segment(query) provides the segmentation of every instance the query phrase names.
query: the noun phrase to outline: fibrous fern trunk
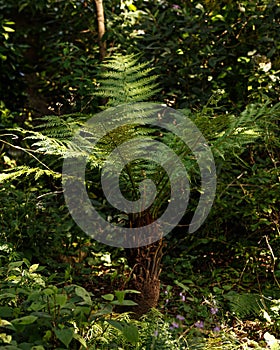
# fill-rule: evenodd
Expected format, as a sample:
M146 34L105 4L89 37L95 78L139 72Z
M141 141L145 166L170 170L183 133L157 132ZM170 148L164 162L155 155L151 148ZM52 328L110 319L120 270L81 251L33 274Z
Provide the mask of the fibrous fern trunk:
M135 295L133 300L138 304L132 308L135 318L138 318L149 311L152 308L156 307L158 303L160 292L160 284L161 262L162 260L164 243L162 238L147 246L142 246L135 248L126 249L127 259L129 265L132 269L131 277L128 283L128 288L139 291L141 293ZM151 219L150 215L143 216L139 216L131 222L131 227L142 227L151 224ZM154 232L154 236L160 237L160 232Z

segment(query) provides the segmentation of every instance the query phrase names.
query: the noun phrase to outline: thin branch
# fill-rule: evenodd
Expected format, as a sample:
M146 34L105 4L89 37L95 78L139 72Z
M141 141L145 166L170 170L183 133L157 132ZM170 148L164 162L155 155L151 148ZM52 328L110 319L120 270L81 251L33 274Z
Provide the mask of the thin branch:
M8 142L1 139L0 138L0 142L2 142L2 143L7 145L11 147L22 151L26 153L32 157L42 165L50 171L52 171L48 166L41 161L33 154L31 153L33 152L29 151L26 149L19 146L16 146Z
M269 242L268 237L269 236L265 236L266 243L268 247L272 257L272 269L273 277L279 289L280 289L280 284L275 274L275 269L276 259L277 259L274 254L273 250Z

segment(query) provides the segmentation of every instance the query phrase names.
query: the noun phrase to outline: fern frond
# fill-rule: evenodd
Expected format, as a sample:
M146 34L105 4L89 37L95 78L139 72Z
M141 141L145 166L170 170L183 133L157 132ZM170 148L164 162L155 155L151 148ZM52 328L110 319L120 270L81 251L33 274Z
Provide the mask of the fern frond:
M46 122L37 127L40 131L33 131L19 130L26 135L24 140L30 141L28 140L34 141L31 146L35 152L47 155L51 155L63 157L70 156L70 157L85 156L89 156L90 142L88 142L87 137L77 137L73 140L74 135L76 135L78 131L82 132L87 117L83 115L71 115L59 116L53 115L55 116L48 116L41 118Z
M151 97L157 92L157 85L155 82L157 76L151 74L153 68L148 68L149 63L138 63L138 57L135 55L126 55L128 56L115 55L105 62L103 64L101 68L101 72L99 81L100 85L99 91L94 95L109 99L105 107L110 107L128 103L141 102L148 100Z
M67 115L61 116L53 115L49 115L41 118L42 123L35 128L44 135L52 138L61 139L68 139L72 138L75 132L84 124L88 117L84 115L80 114L73 115Z
M36 180L43 175L51 176L55 178L60 178L61 174L51 170L39 168L40 167L31 168L27 166L20 166L7 170L0 174L0 183L3 182L10 180L10 181L18 178L22 176L28 176L32 174L35 174L34 178Z
M259 294L249 293L230 293L232 294L226 296L226 299L228 299L231 312L242 319L252 316L258 316L260 313L262 309L262 300Z
M224 159L228 156L232 155L236 156L242 152L247 145L254 142L261 137L261 129L259 120L263 114L259 111L257 106L253 105L248 105L246 109L238 116L227 114L219 114L212 116L201 114L191 115L187 109L182 112L192 119L195 124L210 143L212 152L217 156ZM268 112L268 108L266 108L266 112Z

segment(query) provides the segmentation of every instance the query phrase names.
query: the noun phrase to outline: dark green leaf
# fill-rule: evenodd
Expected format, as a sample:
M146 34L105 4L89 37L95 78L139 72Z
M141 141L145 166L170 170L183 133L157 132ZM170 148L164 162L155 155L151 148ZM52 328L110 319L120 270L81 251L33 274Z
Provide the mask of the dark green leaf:
M138 342L139 340L139 335L138 328L134 325L125 325L122 330L122 332L127 341L134 344Z
M54 331L57 338L68 348L74 336L74 332L73 330L69 328L63 329L57 329L57 327Z

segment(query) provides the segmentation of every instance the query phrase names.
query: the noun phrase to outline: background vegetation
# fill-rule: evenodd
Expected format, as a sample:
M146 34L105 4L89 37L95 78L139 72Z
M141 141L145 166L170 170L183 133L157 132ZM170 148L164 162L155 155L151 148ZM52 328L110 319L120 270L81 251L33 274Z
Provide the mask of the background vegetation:
M279 168L280 148L279 135L280 7L277 0L204 1L125 0L121 1L109 0L103 3L106 31L101 40L97 9L102 1L14 0L0 0L0 75L0 139L1 143L0 228L0 345L2 349L265 349L280 349L280 293ZM134 57L132 68L145 63L150 76L156 75L157 88L154 95L144 97L150 101L159 101L179 110L194 121L211 145L215 157L218 179L216 199L206 223L195 234L187 234L190 219L195 211L199 184L194 167L192 175L192 201L183 220L162 243L163 254L157 259L162 269L158 305L137 320L130 313L139 294L130 291L133 263L130 254L123 250L103 245L85 235L73 221L64 202L60 178L62 152L58 146L47 152L42 147L42 136L64 146L72 131L90 117L110 105L114 96L104 86L112 84L112 76L105 76L109 70L100 48L106 48L106 59ZM99 184L92 182L89 189L96 202L103 202ZM121 217L104 203L102 211L116 220ZM138 66L136 80L145 77L142 66ZM69 135L60 133L69 125ZM97 167L93 172L98 180L99 172ZM39 140L41 149L33 144ZM36 140L25 137L36 135Z

